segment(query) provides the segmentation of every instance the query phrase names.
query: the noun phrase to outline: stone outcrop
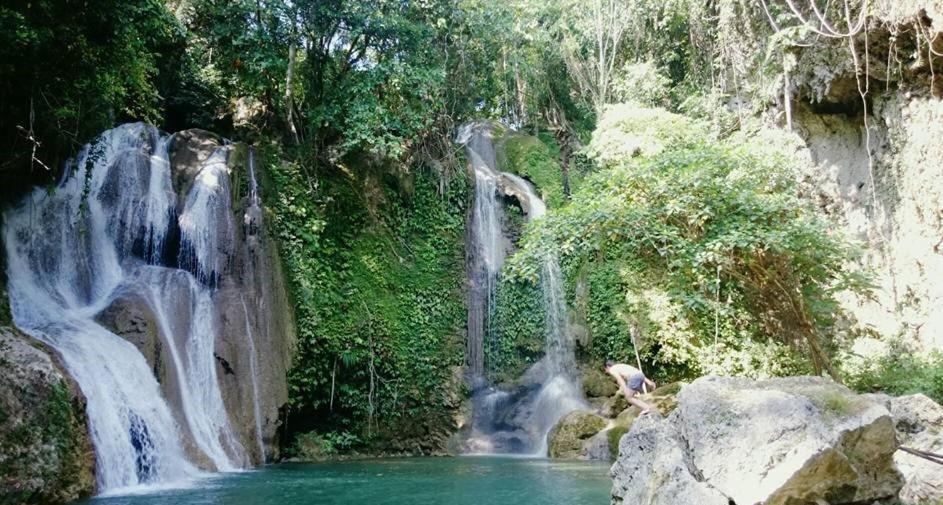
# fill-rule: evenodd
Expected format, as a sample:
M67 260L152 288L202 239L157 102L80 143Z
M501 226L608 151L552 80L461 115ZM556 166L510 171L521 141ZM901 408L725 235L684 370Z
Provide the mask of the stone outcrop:
M847 38L821 39L808 47L795 48L797 60L791 81L793 131L800 137L803 194L851 239L865 246L860 262L862 269L873 273L876 289L866 296L845 295L842 305L867 333L884 338L902 336L919 350L943 348L943 312L935 309L943 302L943 285L935 281L943 272L943 209L940 204L943 192L938 182L943 173L943 100L943 75L938 71L943 57L930 55L930 43L937 54L943 53L943 2L936 0L874 0L869 4L870 21L856 39L861 66L870 79L869 116L865 118ZM766 25L762 12L753 11L750 19ZM749 52L760 52L763 48L743 41ZM756 39L756 32L742 30L744 39ZM787 132L780 130L777 141L782 143ZM880 359L880 355L868 355L865 359ZM778 121L785 125L781 112Z
M885 405L891 412L900 446L906 448L938 454L943 454L943 407L922 393L899 397L892 397L884 395L869 395L875 400ZM900 503L907 505L921 505L943 502L943 466L900 449L894 456L894 461L906 481L899 495Z
M735 503L739 505L782 505L811 503L848 504L868 503L895 498L904 481L894 465L893 455L897 447L892 419L886 407L824 378L798 377L757 381L735 378L705 377L681 388L677 409L665 419L653 414L636 421L621 440L619 458L612 468L613 479L612 502L636 505L702 505Z
M697 474L690 469L689 455L683 441L675 426L666 422L657 414L652 414L634 423L631 432L623 438L620 446L625 448L611 470L614 481L612 492L612 503L631 505L728 505L728 498L707 484L699 480Z
M548 434L548 455L553 458L582 459L592 459L591 456L598 455L598 451L591 451L592 447L585 444L606 427L607 423L603 418L593 412L583 411L574 411L561 418Z
M95 489L95 462L85 414L85 400L81 393L48 350L17 330L7 327L0 327L0 503L59 503L90 495Z
M628 431L641 412L637 406L629 406L623 395L618 394L615 404L619 406L625 406L610 424L605 433L607 440L607 447L610 454L604 459L615 459L619 452L619 444L621 439ZM653 407L662 416L667 416L677 408L677 395L684 383L674 382L657 388L648 394L640 395L640 399Z
M943 134L943 102L933 98L895 95L875 100L871 122L876 125L869 141L865 138L861 116L822 115L800 108L796 118L796 127L806 146L804 152L810 162L804 176L808 195L826 216L840 225L849 237L867 246L862 259L863 266L874 270L877 289L871 297L863 298L847 296L842 303L862 326L883 337L903 335L923 349L943 349L943 313L936 309L943 300L943 287L935 280L943 271L943 258L940 240L943 235L943 209L939 206L943 194L937 181L943 173L943 151L939 148ZM868 141L874 149L869 168ZM866 356L875 360L881 356Z

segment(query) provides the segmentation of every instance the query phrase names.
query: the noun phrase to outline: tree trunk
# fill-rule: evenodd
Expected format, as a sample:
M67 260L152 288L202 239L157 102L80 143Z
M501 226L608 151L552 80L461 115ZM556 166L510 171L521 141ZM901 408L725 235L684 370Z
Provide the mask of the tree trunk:
M286 76L285 104L286 108L286 122L295 144L299 144L300 142L297 130L294 123L293 114L294 105L293 102L293 84L294 64L296 57L296 45L293 40L289 46Z

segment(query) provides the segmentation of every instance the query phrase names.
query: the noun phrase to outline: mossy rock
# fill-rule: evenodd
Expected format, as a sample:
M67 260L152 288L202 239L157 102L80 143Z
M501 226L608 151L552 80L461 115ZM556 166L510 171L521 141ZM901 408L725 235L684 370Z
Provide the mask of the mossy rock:
M647 394L639 395L640 399L656 408L663 415L667 415L676 408L677 404L676 396L680 390L684 383L682 382L674 382L659 387ZM631 407L628 402L622 394L617 392L610 397L603 405L601 409L603 415L613 417ZM640 410L632 406L637 413Z
M619 454L619 444L623 435L625 435L628 431L628 426L613 426L607 433L610 453L614 459Z
M622 405L626 405L615 418L612 426L608 432L610 452L614 456L618 455L619 445L622 436L627 433L631 426L638 417L642 410L637 407L628 405L624 397L621 394L617 396L622 399ZM664 385L645 395L640 395L640 399L651 405L665 417L677 408L677 395L685 383L679 382Z
M507 134L504 139L501 160L501 166L502 170L516 174L530 180L535 186L539 194L549 208L556 208L562 206L565 202L565 197L563 185L564 177L562 168L558 160L559 150L552 138L547 139L552 145L537 137L519 133Z
M562 418L553 428L548 435L548 455L553 458L577 458L581 456L584 442L606 428L607 421L595 413L586 411L573 411Z
M586 368L582 371L581 380L584 392L588 398L595 398L610 397L618 392L618 387L613 378L609 375L599 370Z
M61 503L90 495L95 490L94 459L85 410L85 400L77 386L66 374L50 351L14 328L0 327L0 503Z

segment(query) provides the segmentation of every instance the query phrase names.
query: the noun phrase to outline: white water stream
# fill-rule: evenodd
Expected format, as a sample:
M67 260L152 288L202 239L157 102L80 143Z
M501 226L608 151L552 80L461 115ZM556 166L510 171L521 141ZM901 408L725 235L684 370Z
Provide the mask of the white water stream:
M197 474L192 454L201 453L218 471L246 467L250 462L232 427L222 398L214 353L217 316L210 285L225 269L231 255L233 225L226 153L219 149L202 166L178 216L168 157L168 138L146 124L128 124L106 132L78 156L76 167L53 192L38 189L4 214L4 241L6 245L10 299L15 325L55 349L85 394L92 440L95 447L99 491L108 492L142 485L174 482ZM138 348L99 324L95 317L115 301L132 295L145 300L156 321L170 356L181 412L172 412L151 369ZM174 218L180 230L181 251L167 251ZM161 265L165 258L176 256L187 270ZM186 450L189 439L197 446Z
M474 433L470 445L470 453L526 453L539 456L547 455L547 435L556 422L570 411L588 408L575 375L574 346L566 330L566 304L559 265L556 257L552 255L545 259L541 279L545 315L546 355L527 374L537 386L536 391L515 395L493 388L482 388L476 395ZM509 242L502 229L503 203L498 194L511 196L517 199L529 220L540 219L546 212L546 206L536 193L531 183L515 174L497 171L491 128L487 123L471 123L460 128L456 141L465 146L475 177L476 187L470 234L470 259L469 278L471 285L469 300L469 362L477 382L483 382L483 346L486 339L492 347L492 356L498 353L496 330L490 326L495 309L495 294L498 276L509 247Z

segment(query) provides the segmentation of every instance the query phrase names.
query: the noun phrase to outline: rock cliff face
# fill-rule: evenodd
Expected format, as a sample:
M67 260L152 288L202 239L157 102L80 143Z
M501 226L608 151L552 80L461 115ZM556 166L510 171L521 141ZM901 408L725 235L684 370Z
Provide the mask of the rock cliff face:
M794 130L804 143L803 154L810 163L804 177L809 198L850 236L866 246L860 267L874 271L877 290L874 299L848 297L843 304L854 315L863 330L873 332L876 337L902 336L926 350L943 348L943 313L935 309L943 300L943 286L935 281L943 272L943 188L938 182L943 173L943 75L939 71L943 49L943 2L936 0L877 0L871 3L867 39L862 32L856 39L862 68L870 80L867 125L855 77L855 69L846 38L819 42L814 48L798 50L792 91ZM869 58L865 60L864 43L868 43Z
M611 470L614 480L611 503L639 505L728 505L782 505L804 503L855 504L895 498L904 481L894 465L893 455L897 447L893 422L887 408L826 379L802 377L756 381L732 378L704 377L682 388L676 409L666 420L655 414L637 419L619 444L619 457Z
M50 503L67 501L90 495L95 489L95 462L86 422L84 397L48 350L13 328L0 327L0 503Z
M943 349L943 313L935 309L943 302L943 286L933 281L943 273L943 189L938 182L943 175L943 102L931 97L920 98L895 95L875 101L871 138L872 158L870 166L862 118L842 115L822 115L804 111L797 115L797 129L806 142L813 167L807 175L816 201L822 211L845 229L846 233L866 246L861 266L874 269L877 287L875 300L848 299L844 302L862 326L882 336L906 335L928 349Z

